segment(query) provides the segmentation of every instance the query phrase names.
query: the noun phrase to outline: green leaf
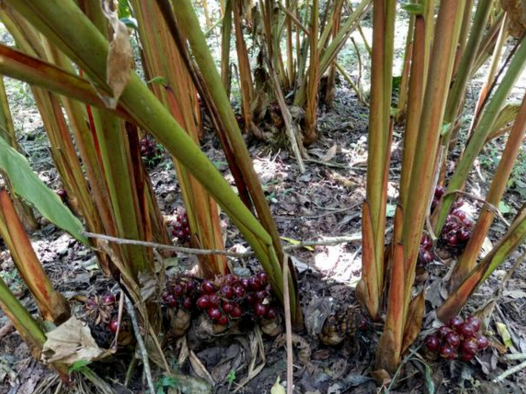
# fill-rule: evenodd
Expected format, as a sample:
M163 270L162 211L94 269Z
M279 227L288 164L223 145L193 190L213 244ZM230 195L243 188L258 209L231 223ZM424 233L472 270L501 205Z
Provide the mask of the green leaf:
M34 173L26 159L14 149L10 147L4 139L0 138L0 169L6 173L10 180L12 187L12 192L21 197L31 204L48 220L69 233L75 238L81 242L87 245L89 240L81 234L84 229L82 224L61 201L57 195L42 182L38 176Z
M511 207L503 201L500 201L498 205L498 207L499 211L503 214L507 214L511 212Z
M147 82L148 84L153 83L151 84L167 85L168 83L166 77L162 76L156 76Z
M69 374L76 372L82 371L86 366L90 364L90 362L86 360L78 360L73 363L69 369Z
M138 28L138 24L136 19L135 18L127 17L123 17L125 18L120 18L120 21L124 23L127 27L137 30Z
M408 4L402 4L401 7L402 9L411 14L418 15L422 15L423 11L423 5L421 4L410 3Z
M426 384L427 394L434 394L435 392L435 386L433 381L431 377L431 368L426 363L425 368L425 378Z
M507 348L511 347L513 343L512 344L511 336L506 325L502 323L498 322L496 323L497 329L502 339L504 344Z

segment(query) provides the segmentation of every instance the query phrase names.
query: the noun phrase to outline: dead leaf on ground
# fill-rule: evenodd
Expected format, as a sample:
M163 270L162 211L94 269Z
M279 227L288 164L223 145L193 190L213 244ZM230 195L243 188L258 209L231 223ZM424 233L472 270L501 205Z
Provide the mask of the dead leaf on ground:
M215 385L215 381L214 380L206 368L192 350L190 350L189 357L190 363L194 371L198 377L204 380L213 386Z
M103 349L99 348L92 336L90 330L85 323L73 316L59 327L47 333L47 341L44 343L42 353L42 361L46 364L54 363L56 362L70 365L80 360L89 361L99 360L112 354L112 350Z
M337 152L338 145L336 144L334 145L333 145L321 159L323 161L327 162L333 159L335 156Z

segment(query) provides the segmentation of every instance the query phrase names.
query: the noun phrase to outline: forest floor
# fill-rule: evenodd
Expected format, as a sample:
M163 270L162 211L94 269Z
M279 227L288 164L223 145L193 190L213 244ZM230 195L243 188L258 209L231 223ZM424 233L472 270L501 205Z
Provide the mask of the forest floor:
M340 84L332 110L320 110L319 127L320 139L307 149L306 172L302 175L288 149L248 138L247 142L280 234L285 238L304 241L357 234L358 241L329 246L316 246L312 250L296 249L290 253L298 272L300 294L306 320L312 319L312 301L332 297L334 305L355 304L354 289L361 275L360 206L364 199L367 152L367 128L368 110L345 85ZM405 360L399 372L399 378L387 393L427 393L432 381L436 393L526 393L526 372L519 372L496 384L493 379L519 362L501 360L502 352L526 353L526 268L520 265L503 289L499 287L500 279L525 250L523 246L501 270L497 271L474 295L465 308L465 313L481 309L491 301L496 303L487 332L493 345L470 362L429 361L415 352ZM213 393L269 393L277 378L286 381L286 354L284 337L262 337L257 330L249 330L239 335L225 338L209 343L187 343L189 348L200 362L177 364L179 371L190 376L212 379L215 384ZM305 330L294 332L294 373L295 393L310 394L377 393L382 392L370 376L382 325L370 323L367 329L337 347L324 346ZM82 296L102 295L115 289L115 283L101 274L97 267L93 253L51 224L45 224L31 236L35 250L57 289L73 302L75 313L82 314L82 305L74 300ZM31 358L28 350L17 333L10 329L7 317L0 311L0 394L53 392L52 373ZM33 168L50 187L56 190L62 187L50 157L42 123L29 95L13 91L20 99L14 111L16 129L22 131L20 143ZM171 215L182 203L178 184L170 157L163 151L160 162L149 171L162 213ZM141 366L134 368L128 389L123 384L132 357L128 354L113 357L110 361L99 363L94 370L118 393L146 393ZM426 287L426 312L434 311L444 298L443 279L458 256L443 254L427 267L420 285ZM1 243L0 274L30 311L37 312L32 299L17 273L8 252ZM467 191L476 196L485 196L497 159L489 146L467 185ZM401 153L401 129L396 128L392 153L392 175L389 181L389 228L397 194ZM203 142L203 150L229 181L233 182L217 139L208 133ZM511 220L525 198L516 187L506 192L504 218ZM247 244L223 214L226 227L226 245L229 250L244 251ZM489 249L506 230L505 224L497 218L484 248ZM168 343L165 349L166 358L175 363L180 355L181 343ZM177 272L194 264L195 259L178 259L169 272ZM435 322L426 319L421 337L412 348L417 349ZM257 261L232 261L236 267L257 270ZM481 205L468 200L468 211L476 218ZM163 382L160 368L153 371L157 382ZM470 99L474 100L479 86L471 86ZM515 90L517 99L524 93L524 85ZM169 392L168 383L164 390L160 384L158 393ZM520 166L526 166L523 155Z

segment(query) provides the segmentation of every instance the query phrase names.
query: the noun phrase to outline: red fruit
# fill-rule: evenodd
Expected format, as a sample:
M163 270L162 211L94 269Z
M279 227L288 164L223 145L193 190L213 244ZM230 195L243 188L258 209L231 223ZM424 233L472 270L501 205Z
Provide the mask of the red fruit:
M473 226L473 221L469 220L471 219L466 218L465 220L462 220L462 223L465 227L470 228Z
M469 231L464 228L463 228L461 229L460 229L457 235L458 238L461 242L465 242L469 240L470 236L470 235Z
M273 308L269 308L267 312L265 317L270 320L272 320L276 318L277 317L277 313L275 309Z
M471 316L470 315L467 319L467 323L468 321L472 326L475 333L479 331L481 327L481 322L478 318Z
M261 282L262 286L266 286L268 282L268 277L266 273L265 272L261 272L257 274L258 281L259 280Z
M425 250L420 250L419 256L422 263L425 264L431 263L434 259L433 253L432 253L428 250L423 249Z
M240 285L239 286L235 286L234 289L233 289L236 296L237 297L241 298L245 296L246 293L244 288Z
M460 350L462 354L470 354L475 355L478 351L478 345L476 340L468 340L463 342L460 346Z
M440 199L444 194L446 189L442 186L437 186L437 187L434 194L437 199Z
M452 331L453 332L448 333L445 338L445 342L454 348L458 347L460 343L461 342L460 337L456 332Z
M199 297L196 303L197 307L201 309L207 309L210 305L209 297L208 295L204 295L200 297Z
M476 338L478 347L479 350L483 350L487 348L489 346L489 342L486 336L481 335Z
M441 357L447 360L451 360L455 358L457 355L456 351L453 348L446 344L444 344L440 346L440 350L439 352Z
M215 321L216 321L221 318L222 314L218 308L212 308L214 307L210 308L207 311L209 318Z
M221 289L221 293L223 294L225 298L230 299L234 297L234 292L231 286L227 285L226 285Z
M202 284L201 285L201 291L206 294L210 294L214 292L215 290L215 286L212 282L208 280L204 280Z
M231 274L227 274L224 278L225 283L231 285L237 280L235 276Z
M264 287L261 282L257 278L253 277L249 279L249 284L251 289L255 291L257 291Z
M189 297L185 297L183 300L182 305L185 309L190 310L193 308L193 303L191 298Z
M453 208L458 208L464 205L464 202L462 198L458 198L453 204Z
M249 279L247 278L242 278L240 281L241 285L244 289L248 289L249 287Z
M174 295L178 297L182 296L184 294L184 290L183 286L179 285L175 285L177 286L174 286L173 291Z
M428 335L425 340L425 344L428 349L433 352L438 350L440 346L440 341L437 336L433 335Z
M229 324L229 320L227 316L225 315L221 315L221 316L217 321L218 324L225 326Z
M460 325L457 331L460 334L466 338L471 338L473 335L475 331L473 326L472 324L468 322L464 322L464 323Z
M167 301L167 298L170 293L167 291L163 291L161 295L161 296L163 300L163 301Z
M239 318L242 316L242 312L241 308L238 305L234 305L233 310L228 314L233 318Z
M459 240L458 239L456 235L451 235L447 237L447 242L450 246L454 246L457 245Z
M249 304L255 304L253 303L257 302L257 299L253 293L249 293L248 295L247 293L246 299Z
M457 330L460 325L464 323L463 319L461 317L457 316L452 318L451 318L449 323L449 327L455 330Z
M174 295L170 294L169 294L166 300L166 303L171 307L177 308L178 304L178 303Z
M259 300L260 301L264 300L268 295L268 293L264 290L262 290L255 293L255 298Z
M441 326L438 330L437 334L438 338L443 339L444 339L447 334L452 331L449 327L445 326Z
M227 302L223 303L223 311L228 314L229 314L233 311L234 307L235 306L231 303L225 303Z
M456 209L452 211L452 215L453 215L462 220L467 218L465 217L467 217L465 212L461 210L457 209Z
M475 355L476 354L470 353L461 353L460 355L460 359L463 361L467 362L473 359Z
M62 189L60 189L57 191L57 195L63 200L67 198L67 194L66 190Z
M104 305L112 305L114 304L116 300L114 295L112 294L108 294L103 297L103 301Z
M187 291L188 292L190 292L194 290L195 288L195 284L192 278L189 282L188 281L186 285Z
M429 249L433 246L432 241L428 236L424 235L421 240L421 247L425 249Z
M256 315L256 316L261 317L265 316L267 314L268 308L267 306L259 303L258 303L254 305L254 311Z
M117 319L113 319L115 320L111 320L109 324L109 328L112 333L116 334L117 331L119 326L119 323Z
M210 306L218 306L220 302L220 299L216 292L214 294L209 295L209 300Z

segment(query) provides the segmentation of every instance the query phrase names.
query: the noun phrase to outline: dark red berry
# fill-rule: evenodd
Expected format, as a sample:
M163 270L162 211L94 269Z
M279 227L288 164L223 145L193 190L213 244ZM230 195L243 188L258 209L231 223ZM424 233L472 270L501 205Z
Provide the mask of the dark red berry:
M270 320L272 320L276 318L277 317L277 313L275 309L273 308L269 308L267 312L265 317Z
M489 342L486 336L481 335L476 338L478 347L478 349L483 350L485 349L489 346Z
M119 323L117 319L115 319L110 321L109 326L110 331L115 334L117 331L119 327Z
M167 297L168 297L170 293L169 292L165 290L165 291L162 292L161 296L163 300L164 301L166 302L167 301Z
M233 289L236 296L237 297L241 298L245 296L246 292L244 288L241 286L235 286Z
M261 317L265 316L268 310L268 307L265 305L258 303L254 305L254 311L256 315L256 316Z
M465 227L470 228L473 226L473 221L469 220L471 219L465 218L467 219L462 220L462 223Z
M452 331L449 327L445 326L441 326L438 330L437 334L438 338L443 339L444 339L447 334Z
M209 295L209 300L210 306L217 306L219 305L220 299L216 292L214 294Z
M208 315L212 320L217 321L222 315L222 314L218 308L214 308L212 307L207 310Z
M195 289L195 285L193 280L192 278L189 282L188 281L186 285L187 291L188 292L190 292L194 290Z
M112 294L108 294L103 297L103 301L104 305L112 305L114 304L116 300L114 295Z
M471 338L473 335L475 331L472 324L468 322L464 322L464 323L460 325L457 331L460 334L466 338Z
M178 304L177 300L174 296L173 294L169 294L166 300L166 303L171 307L177 308Z
M231 274L227 274L224 278L225 283L231 285L237 280L235 276Z
M440 346L439 352L441 357L447 360L451 360L455 358L457 355L456 351L451 347L447 344L444 344Z
M176 297L179 297L183 295L184 293L184 291L183 286L179 285L175 285L173 289L173 292Z
M457 316L452 318L451 318L449 323L449 327L455 330L457 330L460 325L464 323L463 319L461 317Z
M467 218L465 217L467 217L465 212L461 210L457 209L456 209L452 211L452 215L453 215L462 220Z
M456 235L451 235L447 237L447 242L450 246L454 246L458 244L459 242L457 241L459 241Z
M57 195L63 200L65 200L67 198L67 194L66 190L62 189L60 189L57 191Z
M440 345L440 341L437 336L433 335L428 335L425 340L425 344L427 348L431 351L436 351L439 349Z
M206 280L202 282L201 289L201 290L203 293L210 294L214 292L215 290L215 286L212 281Z
M433 246L431 238L425 235L423 235L421 241L421 247L425 249L429 249Z
M431 263L434 259L433 252L432 254L429 250L425 250L425 248L419 255L421 262L425 264Z
M473 359L475 355L474 353L461 353L460 355L460 359L463 361L467 362Z
M242 287L245 289L248 289L249 287L249 279L247 278L241 278L240 282Z
M266 286L268 282L268 277L266 273L265 272L261 272L257 274L257 277L260 282L263 285L261 286Z
M434 194L437 199L440 199L444 194L446 189L442 186L437 186L437 187Z
M182 305L185 309L190 310L193 308L193 303L191 298L189 297L185 297L183 300Z
M261 289L263 287L261 282L257 278L253 277L252 276L249 280L249 285L252 290L257 291Z
M231 286L227 285L226 285L222 287L221 292L225 298L230 299L234 297L234 292Z
M467 323L468 321L472 326L475 333L479 331L481 327L481 322L478 318L471 316L470 315L467 319Z
M206 309L210 306L209 297L208 295L204 295L200 297L199 297L196 303L197 307L201 309Z
M229 321L228 317L225 315L221 315L221 316L217 321L217 323L224 326L228 325Z
M262 290L255 293L255 298L259 300L260 301L264 300L268 295L268 293L264 290Z
M253 304L258 301L254 294L255 293L248 293L246 297L246 301L250 304Z
M225 302L223 304L223 311L228 314L229 314L233 311L234 307L233 303Z
M242 315L242 311L240 307L238 305L234 305L234 307L232 311L228 314L233 318L240 318Z
M460 337L457 333L452 331L453 332L448 333L445 338L445 342L454 348L458 347L461 341Z
M469 231L464 228L463 228L461 229L460 229L457 236L458 238L461 242L465 242L469 240L470 236L470 235Z
M466 354L468 353L473 355L477 353L479 349L478 346L477 341L472 340L468 340L461 343L460 348L461 353Z

